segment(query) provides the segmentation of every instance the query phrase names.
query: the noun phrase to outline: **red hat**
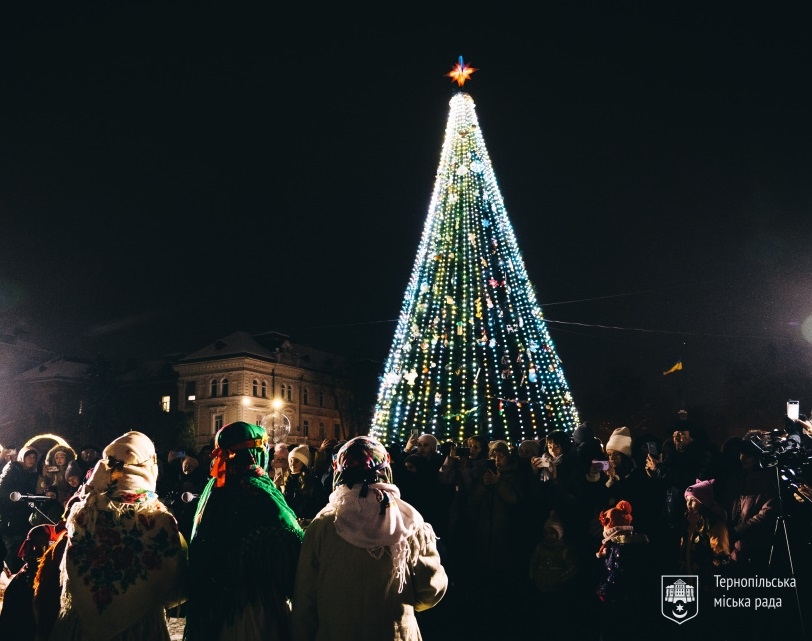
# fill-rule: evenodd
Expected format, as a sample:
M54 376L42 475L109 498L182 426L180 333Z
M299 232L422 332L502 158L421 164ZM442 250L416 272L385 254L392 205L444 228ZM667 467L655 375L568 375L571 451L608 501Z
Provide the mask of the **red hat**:
M629 502L622 500L614 508L601 512L600 517L600 521L604 528L609 528L621 526L627 526L631 524L632 520L632 507Z
M21 545L18 552L18 557L24 559L28 556L36 555L41 556L50 545L56 540L57 536L54 526L47 524L42 524L33 527L29 531L26 538Z

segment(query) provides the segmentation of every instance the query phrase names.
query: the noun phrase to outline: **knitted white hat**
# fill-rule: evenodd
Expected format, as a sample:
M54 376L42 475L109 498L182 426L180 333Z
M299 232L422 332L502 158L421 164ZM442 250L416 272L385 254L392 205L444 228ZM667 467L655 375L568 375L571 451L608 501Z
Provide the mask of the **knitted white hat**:
M613 450L620 452L631 458L632 456L632 440L630 432L628 428L624 426L614 430L612 434L607 441L605 447L606 451Z
M302 444L289 451L288 458L289 465L292 467L292 462L294 458L299 460L306 466L310 467L310 451L308 445Z

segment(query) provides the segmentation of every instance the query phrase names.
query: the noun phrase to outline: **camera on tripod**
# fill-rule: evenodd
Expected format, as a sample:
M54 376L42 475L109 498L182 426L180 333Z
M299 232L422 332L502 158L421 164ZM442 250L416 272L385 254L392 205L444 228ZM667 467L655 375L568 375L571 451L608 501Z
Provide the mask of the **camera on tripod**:
M777 430L763 434L750 436L748 441L756 455L761 468L783 467L799 467L810 460L810 454L803 447L799 436Z

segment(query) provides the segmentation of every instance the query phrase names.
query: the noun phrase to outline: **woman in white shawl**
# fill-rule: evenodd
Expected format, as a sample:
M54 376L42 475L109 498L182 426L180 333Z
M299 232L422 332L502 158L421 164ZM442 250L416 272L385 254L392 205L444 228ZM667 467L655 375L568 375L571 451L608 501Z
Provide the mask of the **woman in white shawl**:
M374 641L418 641L421 637L414 613L434 607L445 594L448 580L440 561L433 529L413 507L400 499L399 489L393 485L388 452L379 442L367 437L357 437L344 444L335 460L334 489L327 504L307 527L298 563L293 602L293 636L295 641L331 640Z
M102 459L97 463L79 501L71 509L67 519L67 547L61 564L62 582L61 611L50 637L51 641L170 641L164 609L182 601L184 573L187 561L186 543L179 532L176 520L155 494L158 469L154 445L147 436L139 432L129 432L111 442L104 450Z

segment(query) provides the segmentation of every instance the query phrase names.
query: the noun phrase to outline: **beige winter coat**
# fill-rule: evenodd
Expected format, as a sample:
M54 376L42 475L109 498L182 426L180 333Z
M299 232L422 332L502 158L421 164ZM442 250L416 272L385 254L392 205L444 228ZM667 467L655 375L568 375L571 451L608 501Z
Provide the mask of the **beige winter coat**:
M334 525L335 511L329 505L307 526L298 564L293 605L293 641L420 641L421 637L414 612L429 609L438 603L445 594L448 580L440 559L432 526L425 522L409 540L411 552L406 581L400 594L389 548L385 548L381 557L377 559L365 549L353 546L338 536Z

